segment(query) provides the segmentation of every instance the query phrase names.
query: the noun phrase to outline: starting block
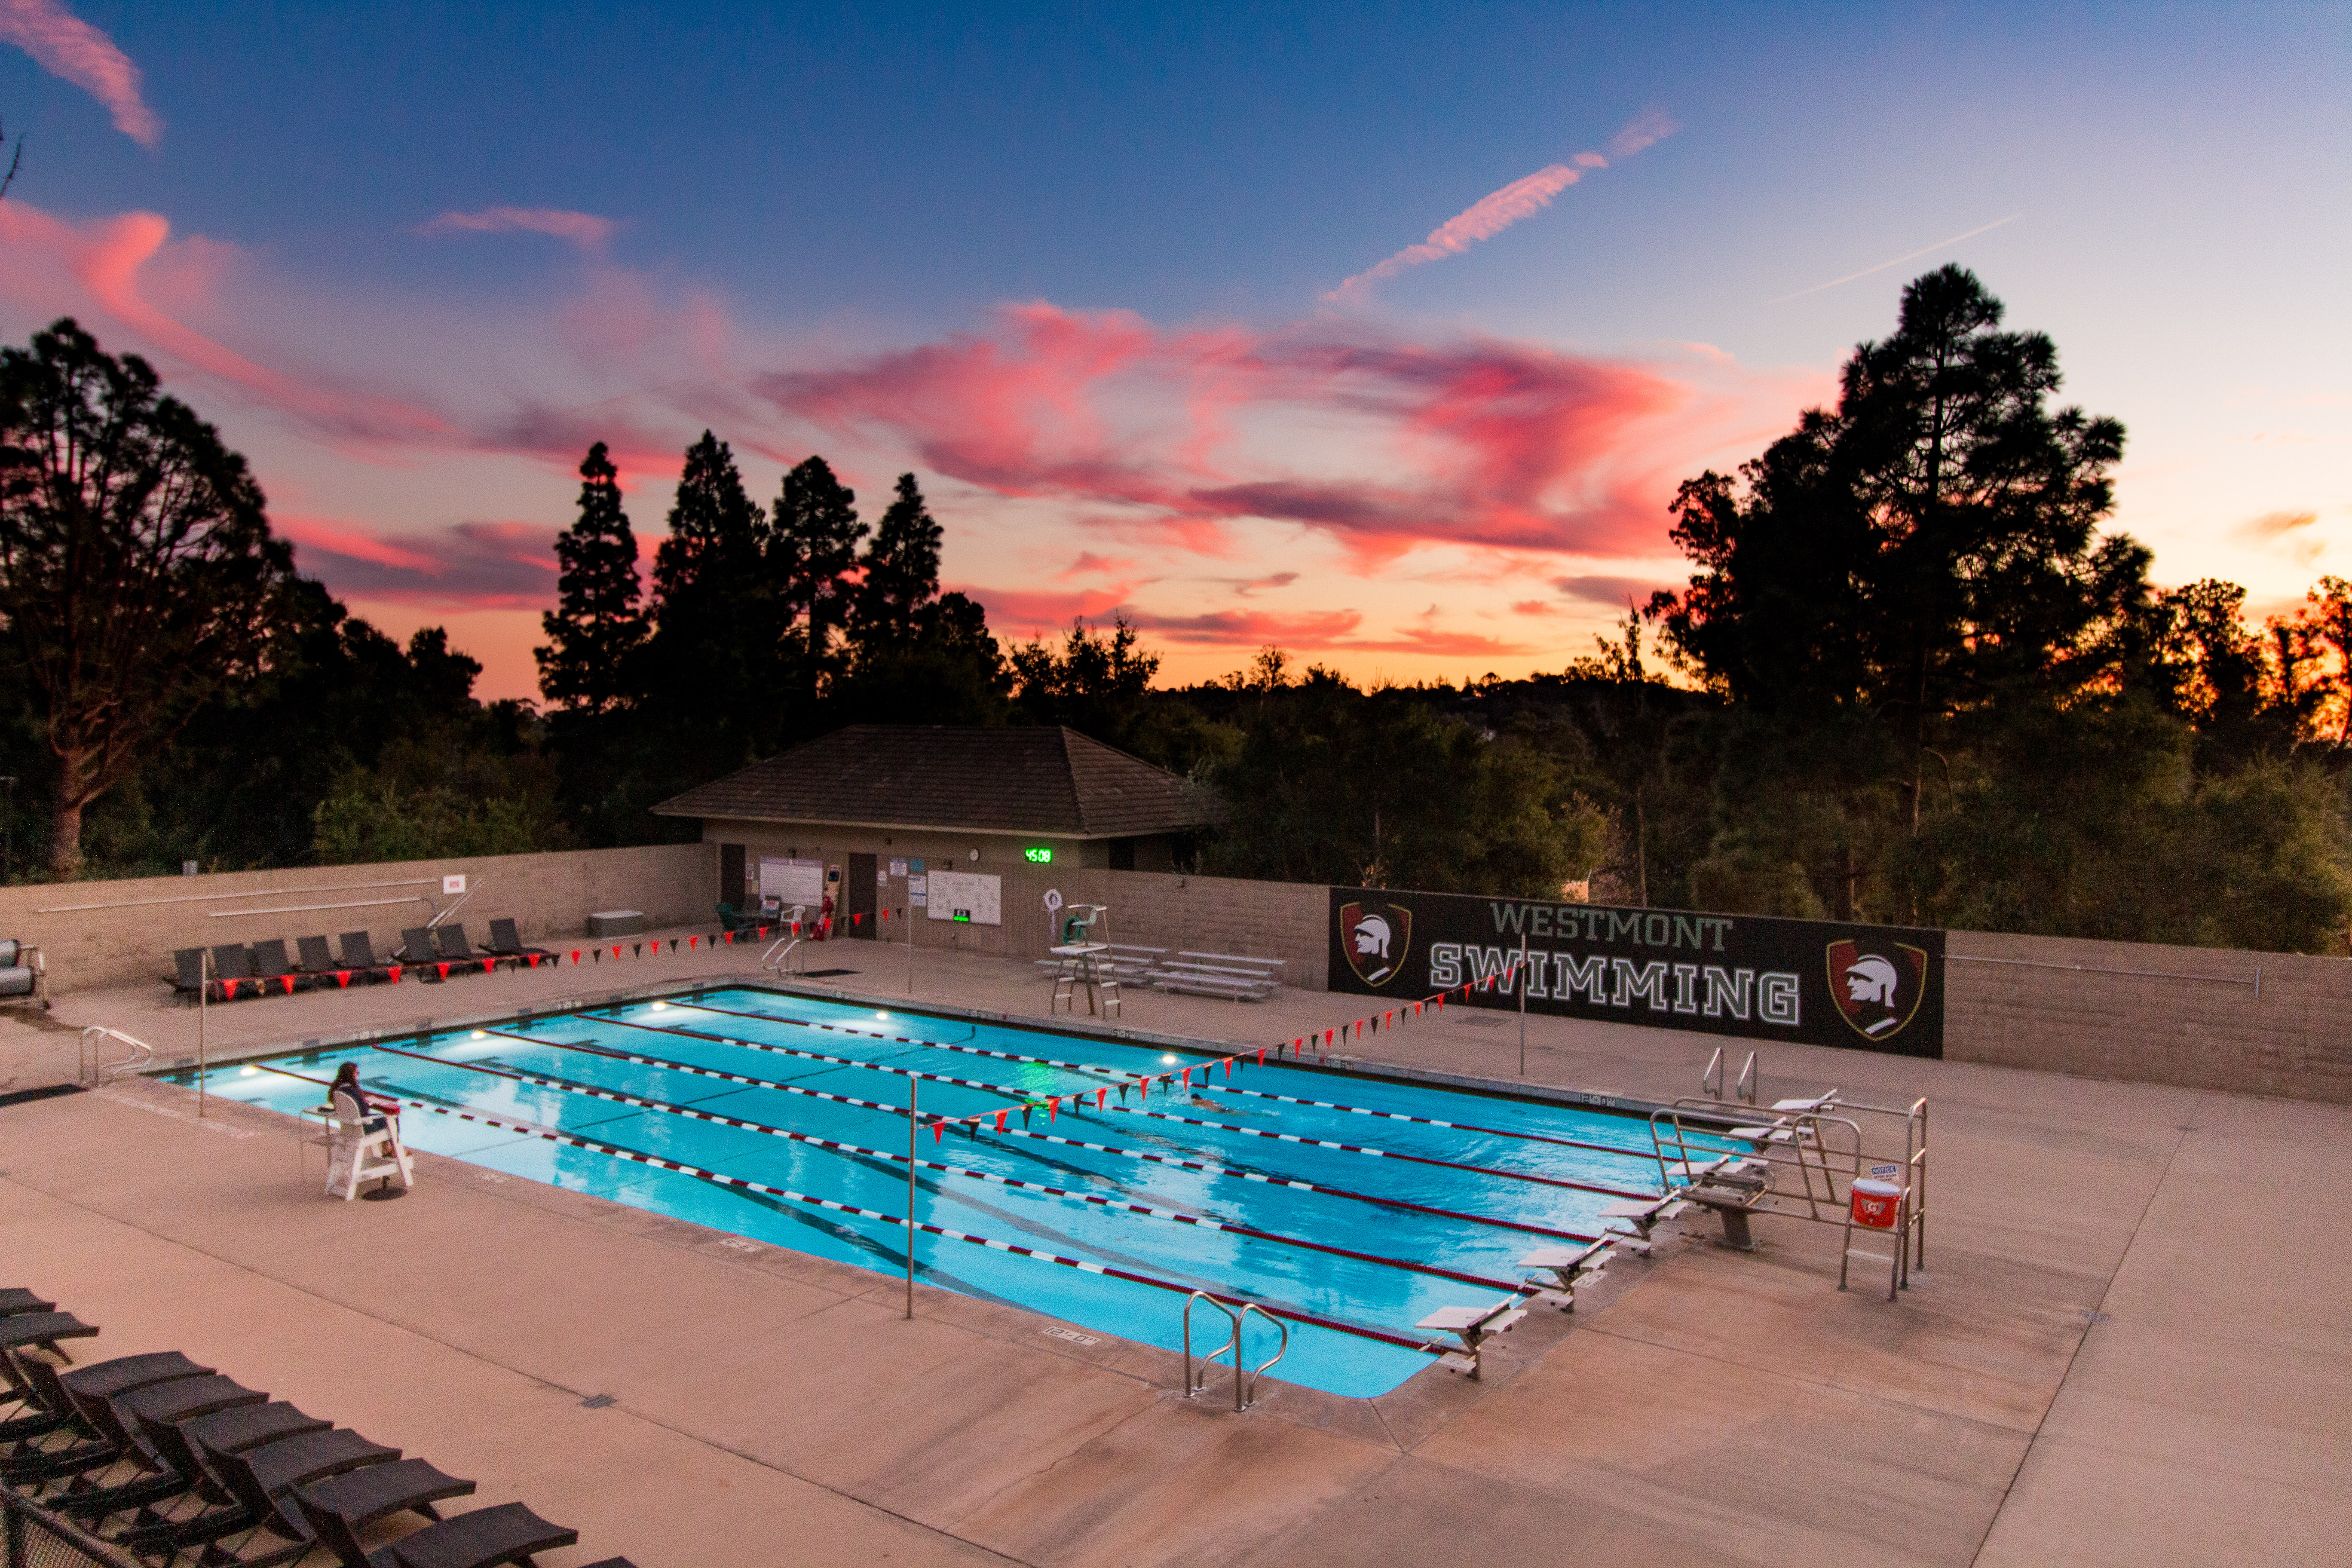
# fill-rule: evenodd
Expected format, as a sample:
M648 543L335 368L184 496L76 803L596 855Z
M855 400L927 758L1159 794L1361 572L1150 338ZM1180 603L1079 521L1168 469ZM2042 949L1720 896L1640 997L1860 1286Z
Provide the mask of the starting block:
M1454 1334L1462 1349L1443 1353L1438 1360L1450 1370L1466 1373L1473 1380L1479 1376L1481 1347L1486 1340L1507 1331L1527 1316L1525 1309L1517 1306L1517 1296L1507 1296L1486 1307L1445 1307L1430 1313L1414 1326L1423 1331ZM1433 1341L1425 1349L1436 1349L1438 1342Z
M1528 1282L1535 1296L1566 1311L1574 1311L1576 1286L1595 1279L1604 1271L1616 1238L1604 1237L1582 1247L1540 1247L1519 1258L1520 1267L1550 1272L1557 1284L1546 1285L1532 1279Z

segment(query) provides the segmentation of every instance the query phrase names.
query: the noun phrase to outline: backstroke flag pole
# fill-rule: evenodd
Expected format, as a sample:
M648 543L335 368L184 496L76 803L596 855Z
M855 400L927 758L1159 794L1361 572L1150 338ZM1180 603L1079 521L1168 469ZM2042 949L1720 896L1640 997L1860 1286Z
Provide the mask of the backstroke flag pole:
M206 1018L206 1002L209 986L209 950L200 949L199 1026L199 1117L205 1116L207 1108L206 1089L207 1058L205 1024Z
M1522 947L1519 958L1519 1076L1526 1077L1526 1041L1527 1001L1528 982L1527 938L1523 931Z
M914 1298L915 1209L917 1191L918 1079L910 1075L908 1082L909 1095L909 1134L905 1320L911 1321Z

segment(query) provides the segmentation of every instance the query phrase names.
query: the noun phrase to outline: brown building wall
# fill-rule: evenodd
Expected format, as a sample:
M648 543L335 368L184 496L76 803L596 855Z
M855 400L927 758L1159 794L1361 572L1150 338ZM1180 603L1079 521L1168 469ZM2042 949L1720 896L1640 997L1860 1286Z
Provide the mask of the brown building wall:
M583 935L588 913L617 908L641 909L653 925L709 919L717 855L709 844L687 844L616 849L0 888L0 932L42 947L54 991L162 979L171 972L173 949L278 937L288 939L366 929L382 952L403 927L420 925L456 900L440 892L444 875L464 873L474 890L455 916L478 943L494 917L513 917L525 941L544 942Z

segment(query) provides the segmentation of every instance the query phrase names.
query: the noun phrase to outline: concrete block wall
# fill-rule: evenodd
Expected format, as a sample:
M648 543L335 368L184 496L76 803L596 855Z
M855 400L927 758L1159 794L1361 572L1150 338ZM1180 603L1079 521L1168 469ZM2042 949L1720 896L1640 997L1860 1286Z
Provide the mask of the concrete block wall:
M613 849L0 888L0 932L42 947L53 992L159 980L171 973L174 949L279 937L327 934L366 929L383 953L402 928L422 924L456 900L440 892L444 875L463 873L474 890L455 917L478 944L493 917L513 917L524 940L549 944L583 935L589 912L615 908L641 909L654 925L709 921L717 875L715 848L699 843Z
M2100 1078L2337 1102L2352 1102L2352 959L1956 931L1948 936L1946 1058Z

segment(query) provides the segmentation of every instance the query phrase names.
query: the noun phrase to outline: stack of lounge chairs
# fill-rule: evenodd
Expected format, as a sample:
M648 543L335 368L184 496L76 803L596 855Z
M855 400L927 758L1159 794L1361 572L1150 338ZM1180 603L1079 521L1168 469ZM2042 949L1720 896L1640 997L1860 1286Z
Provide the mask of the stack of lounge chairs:
M171 978L177 997L193 1002L201 993L208 1001L228 1001L308 990L398 981L407 972L437 981L466 973L485 973L502 965L523 965L551 956L551 951L523 944L512 919L492 920L490 942L476 950L458 922L404 930L400 945L388 956L379 956L367 931L343 932L338 955L323 934L295 939L296 956L289 957L284 938L247 944L223 944L211 948L208 963L204 950L189 947L174 952L175 973Z
M208 1568L269 1568L313 1555L345 1568L490 1568L576 1543L577 1534L514 1502L441 1518L436 1503L474 1493L476 1485L246 1387L174 1351L76 1365L66 1345L99 1331L22 1288L0 1292L0 1483L34 1518L24 1530L45 1528L66 1542L84 1533L159 1568L181 1559ZM411 1511L432 1522L370 1547L379 1524ZM634 1568L616 1556L593 1568Z

